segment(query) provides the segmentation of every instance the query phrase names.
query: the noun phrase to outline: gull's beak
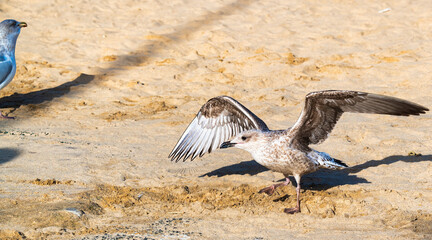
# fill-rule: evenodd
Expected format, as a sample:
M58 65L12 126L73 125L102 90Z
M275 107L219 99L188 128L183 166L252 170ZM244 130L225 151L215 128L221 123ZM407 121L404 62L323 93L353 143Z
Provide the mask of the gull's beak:
M221 149L232 147L236 145L236 143L233 143L229 141L225 142L223 142L220 146Z
M22 28L24 27L27 27L27 23L23 22L21 22L17 25Z

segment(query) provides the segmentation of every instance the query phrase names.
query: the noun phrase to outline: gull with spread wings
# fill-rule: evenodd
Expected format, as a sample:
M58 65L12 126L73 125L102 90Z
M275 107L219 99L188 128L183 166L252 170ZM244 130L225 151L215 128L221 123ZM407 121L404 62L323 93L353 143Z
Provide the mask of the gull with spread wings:
M297 122L290 128L283 130L270 130L264 122L253 113L233 98L226 96L221 96L210 99L202 107L181 137L168 157L173 161L185 160L189 158L193 160L198 156L202 157L205 153L209 153L218 148L236 147L248 151L258 163L271 170L282 173L286 178L285 182L267 187L259 191L271 195L277 187L288 185L290 181L288 176L294 176L297 183L297 207L284 209L285 213L292 214L300 211L300 185L301 176L315 171L321 168L334 169L342 169L348 167L344 163L331 157L327 153L316 151L309 147L310 144L318 144L324 141L332 130L339 119L344 112L382 114L404 116L423 114L430 109L409 101L393 97L356 91L336 90L326 90L324 91L312 92L306 95L304 107Z

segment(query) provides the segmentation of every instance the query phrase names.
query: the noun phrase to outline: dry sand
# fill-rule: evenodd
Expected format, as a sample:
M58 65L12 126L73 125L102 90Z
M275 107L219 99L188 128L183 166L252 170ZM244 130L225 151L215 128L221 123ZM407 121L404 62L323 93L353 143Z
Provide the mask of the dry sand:
M291 185L271 197L256 193L259 189L283 178L281 174L268 171L254 162L249 154L238 149L220 150L192 162L172 164L167 156L185 128L203 103L211 97L224 94L236 98L262 118L273 129L286 128L295 122L301 110L304 97L310 91L329 89L352 89L396 96L432 107L432 1L285 1L281 0L265 1L181 1L135 0L113 1L1 0L0 19L12 18L29 23L19 37L16 51L18 70L12 83L0 91L0 109L17 120L0 120L0 239L101 239L105 238L156 239L415 239L432 238L432 158L431 114L410 118L355 114L345 114L325 143L314 147L344 161L353 168L343 171L320 171L303 177L302 214L286 215L281 210L294 205L295 191ZM423 155L409 157L410 152ZM378 13L387 7L390 11Z

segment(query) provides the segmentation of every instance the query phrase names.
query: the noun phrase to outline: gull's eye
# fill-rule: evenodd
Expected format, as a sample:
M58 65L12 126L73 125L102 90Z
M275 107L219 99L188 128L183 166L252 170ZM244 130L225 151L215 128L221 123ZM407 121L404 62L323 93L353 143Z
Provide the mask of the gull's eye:
M244 136L243 136L240 138L244 141L248 138Z

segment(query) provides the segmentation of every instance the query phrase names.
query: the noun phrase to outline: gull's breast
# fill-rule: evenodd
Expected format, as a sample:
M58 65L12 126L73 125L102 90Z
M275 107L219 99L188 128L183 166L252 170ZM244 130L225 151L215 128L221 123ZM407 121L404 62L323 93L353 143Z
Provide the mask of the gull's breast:
M277 142L273 144L269 144L252 154L255 160L260 164L271 170L282 173L285 175L299 174L303 174L315 171L317 168L316 164L307 157L307 154L299 150L290 148L287 144L279 144Z

